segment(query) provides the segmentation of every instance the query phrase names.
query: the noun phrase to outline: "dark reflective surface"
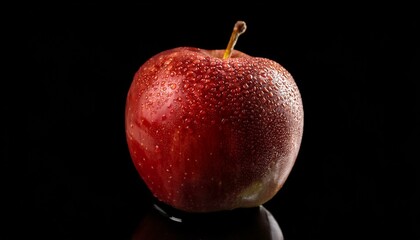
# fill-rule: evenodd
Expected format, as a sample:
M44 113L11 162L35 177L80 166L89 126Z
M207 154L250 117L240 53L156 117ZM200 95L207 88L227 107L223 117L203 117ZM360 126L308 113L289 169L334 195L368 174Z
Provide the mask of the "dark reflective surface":
M166 239L170 240L177 239L216 239L220 240L227 239L255 239L264 240L268 239L283 240L283 234L278 223L271 213L263 206L246 209L239 209L230 211L215 213L193 214L180 212L165 205L159 204L155 204L139 223L131 239L134 240L147 239L151 240L158 239Z
M61 7L22 4L6 9L9 14L20 21L2 25L2 38L6 63L0 85L1 111L0 125L1 215L0 239L85 240L123 240L132 238L136 227L142 235L179 231L176 223L167 224L149 213L152 195L141 181L128 153L123 124L125 97L134 72L147 58L165 49L182 45L190 45L212 49L225 47L234 22L240 17L249 26L235 48L251 55L270 58L278 61L291 71L302 90L305 110L305 127L301 151L286 184L275 198L264 205L276 218L286 240L313 240L380 239L413 240L420 239L420 159L419 155L420 117L420 54L419 15L413 6L408 12L389 3L390 11L375 11L361 6L347 16L341 9L320 11L302 11L301 5L284 10L265 4L244 4L235 9L207 7L189 8L163 8L160 1L139 1L133 5L124 7L113 4L67 4ZM241 224L245 228L256 224ZM311 19L307 21L295 21L295 19Z

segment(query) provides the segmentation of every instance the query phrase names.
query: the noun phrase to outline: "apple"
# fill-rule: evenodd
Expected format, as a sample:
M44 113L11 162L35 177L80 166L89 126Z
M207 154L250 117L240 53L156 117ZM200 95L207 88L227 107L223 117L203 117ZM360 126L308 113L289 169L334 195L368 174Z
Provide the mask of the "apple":
M301 95L292 75L280 64L267 58L255 57L234 49L237 39L246 29L245 21L238 21L235 25L226 49L207 50L194 47L178 47L160 52L148 59L135 73L127 94L125 110L125 127L127 143L131 158L140 176L157 200L175 208L187 212L212 212L260 206L275 196L287 179L297 158L303 134L303 108Z

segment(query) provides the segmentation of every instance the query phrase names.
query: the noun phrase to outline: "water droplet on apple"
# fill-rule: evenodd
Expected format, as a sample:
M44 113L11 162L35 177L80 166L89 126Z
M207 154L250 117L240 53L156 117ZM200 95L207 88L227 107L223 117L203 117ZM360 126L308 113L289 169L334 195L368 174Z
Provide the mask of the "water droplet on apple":
M188 71L186 74L186 78L195 78L196 74L192 71ZM185 71L187 71L186 69Z

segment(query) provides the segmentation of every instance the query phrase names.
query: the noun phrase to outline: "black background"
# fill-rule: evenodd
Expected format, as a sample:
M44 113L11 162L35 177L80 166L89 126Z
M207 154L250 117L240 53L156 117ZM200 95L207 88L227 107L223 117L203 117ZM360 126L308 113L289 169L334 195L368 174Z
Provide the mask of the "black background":
M128 239L152 202L151 196L132 165L125 140L123 120L125 97L135 71L151 56L163 50L179 46L192 46L210 49L225 48L236 19L246 21L248 28L239 40L235 48L251 55L269 58L278 62L290 71L301 91L305 113L305 127L301 150L294 168L284 187L265 206L276 218L286 239L420 239L419 129L419 47L419 23L416 12L391 6L387 10L339 7L328 10L302 11L303 7L256 5L241 8L224 6L179 8L138 4L130 6L90 5L16 7L2 23L6 67L1 81L2 103L1 145L2 179L2 239L21 239L25 236L58 239Z

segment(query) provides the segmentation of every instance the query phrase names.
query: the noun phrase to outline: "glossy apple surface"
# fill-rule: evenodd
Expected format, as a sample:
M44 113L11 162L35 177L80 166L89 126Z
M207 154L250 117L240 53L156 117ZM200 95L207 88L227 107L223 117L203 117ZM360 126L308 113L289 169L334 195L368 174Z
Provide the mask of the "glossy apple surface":
M303 134L303 108L300 92L291 74L277 62L264 58L250 56L235 49L229 58L223 59L224 50L210 50L188 47L180 47L158 53L143 64L136 73L129 89L126 102L125 125L128 145L132 160L141 177L157 199L178 209L190 212L210 212L257 206L269 201L284 184L297 158Z

